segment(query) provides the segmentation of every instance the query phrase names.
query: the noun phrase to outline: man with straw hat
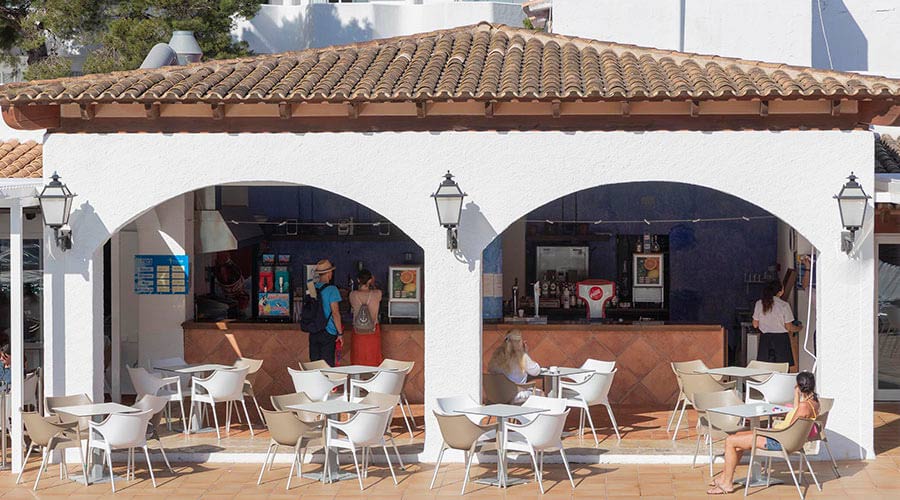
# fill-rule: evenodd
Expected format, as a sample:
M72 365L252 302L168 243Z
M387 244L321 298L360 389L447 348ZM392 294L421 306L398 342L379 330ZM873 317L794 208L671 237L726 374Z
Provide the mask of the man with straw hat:
M330 366L334 366L335 358L336 340L343 335L343 329L339 309L341 298L339 290L332 284L333 274L335 268L329 260L323 259L317 263L315 270L319 280L315 285L316 294L319 296L325 315L328 319L325 330L318 332L309 332L309 361L325 360Z

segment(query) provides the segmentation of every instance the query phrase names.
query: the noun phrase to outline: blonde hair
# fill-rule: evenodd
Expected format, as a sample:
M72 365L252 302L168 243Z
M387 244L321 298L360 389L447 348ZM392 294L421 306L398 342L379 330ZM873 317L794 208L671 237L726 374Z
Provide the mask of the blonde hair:
M521 371L525 371L525 348L521 332L518 330L511 330L507 334L503 343L496 348L492 354L488 365L489 372L507 374L517 370Z

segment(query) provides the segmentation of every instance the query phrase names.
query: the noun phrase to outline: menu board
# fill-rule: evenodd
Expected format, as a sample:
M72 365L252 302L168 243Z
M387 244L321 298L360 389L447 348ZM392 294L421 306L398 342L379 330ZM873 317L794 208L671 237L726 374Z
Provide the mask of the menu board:
M188 255L135 255L134 288L136 294L147 295L157 294L166 295L184 295L188 293L189 264Z

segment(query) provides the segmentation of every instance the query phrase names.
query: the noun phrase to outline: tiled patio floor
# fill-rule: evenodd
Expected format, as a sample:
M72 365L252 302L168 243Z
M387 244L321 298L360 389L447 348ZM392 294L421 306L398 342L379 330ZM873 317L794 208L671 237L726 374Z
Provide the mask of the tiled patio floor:
M265 474L262 486L255 486L259 467L252 464L176 464L177 475L173 475L156 466L159 488L153 489L146 471L138 461L137 480L118 482L118 498L156 495L168 498L301 498L306 499L381 498L410 499L458 496L462 481L462 465L454 464L442 466L434 491L427 488L434 468L429 464L413 464L398 473L399 486L394 486L386 469L380 465L374 465L361 493L357 481L346 481L333 485L323 485L305 478L294 482L290 491L284 489L288 468L286 464L276 464L275 469ZM546 499L579 498L706 498L707 467L692 468L688 465L654 465L582 464L575 466L576 490L571 489L560 466L545 466ZM820 493L813 487L806 490L809 498L877 499L900 498L900 404L880 404L876 406L875 427L877 459L869 462L848 462L840 464L842 478L835 478L824 463L814 463L824 490ZM26 484L14 486L14 477L7 473L0 473L0 494L4 498L80 497L87 498L110 495L109 485L84 486L58 479L58 469L54 466L45 475L36 494L31 489L38 463L32 463L25 472ZM538 498L540 494L536 484L530 482L504 491L478 484L470 484L466 491L469 498ZM656 431L648 428L661 422L663 433L668 415L664 412L651 412L639 421L645 427L623 437L625 442ZM752 490L751 498L799 498L792 485L782 485L763 490ZM473 465L472 475L476 477L495 475L495 467ZM218 445L231 447L231 442L250 441L242 430ZM515 465L511 471L513 476L530 478L530 469ZM693 439L686 433L675 446L691 446ZM789 481L784 466L777 464L778 475ZM210 446L195 442L206 437L189 437L192 446ZM259 434L251 441L265 443L268 436ZM303 469L310 471L320 468L318 464L306 465ZM409 446L416 446L420 436L415 436ZM737 499L741 492L728 496ZM166 440L184 439L173 436ZM722 470L720 461L715 470ZM658 439L642 440L653 443ZM747 470L739 467L738 474Z

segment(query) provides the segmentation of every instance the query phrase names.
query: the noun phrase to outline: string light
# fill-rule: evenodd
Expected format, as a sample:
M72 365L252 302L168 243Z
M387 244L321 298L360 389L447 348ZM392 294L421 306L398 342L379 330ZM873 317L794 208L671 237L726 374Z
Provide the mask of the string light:
M643 224L647 225L658 224L691 223L714 222L734 222L739 221L748 222L760 220L773 220L778 218L772 215L764 216L746 216L707 218L679 219L648 219L626 220L553 220L548 219L540 220L532 220L526 219L525 223L569 224Z
M255 225L265 225L284 226L289 224L297 226L320 226L333 227L337 225L346 226L362 226L379 227L384 224L390 224L385 222L333 222L329 221L319 222L301 222L289 220L273 221L239 221L231 218L227 223L234 225L250 224Z

